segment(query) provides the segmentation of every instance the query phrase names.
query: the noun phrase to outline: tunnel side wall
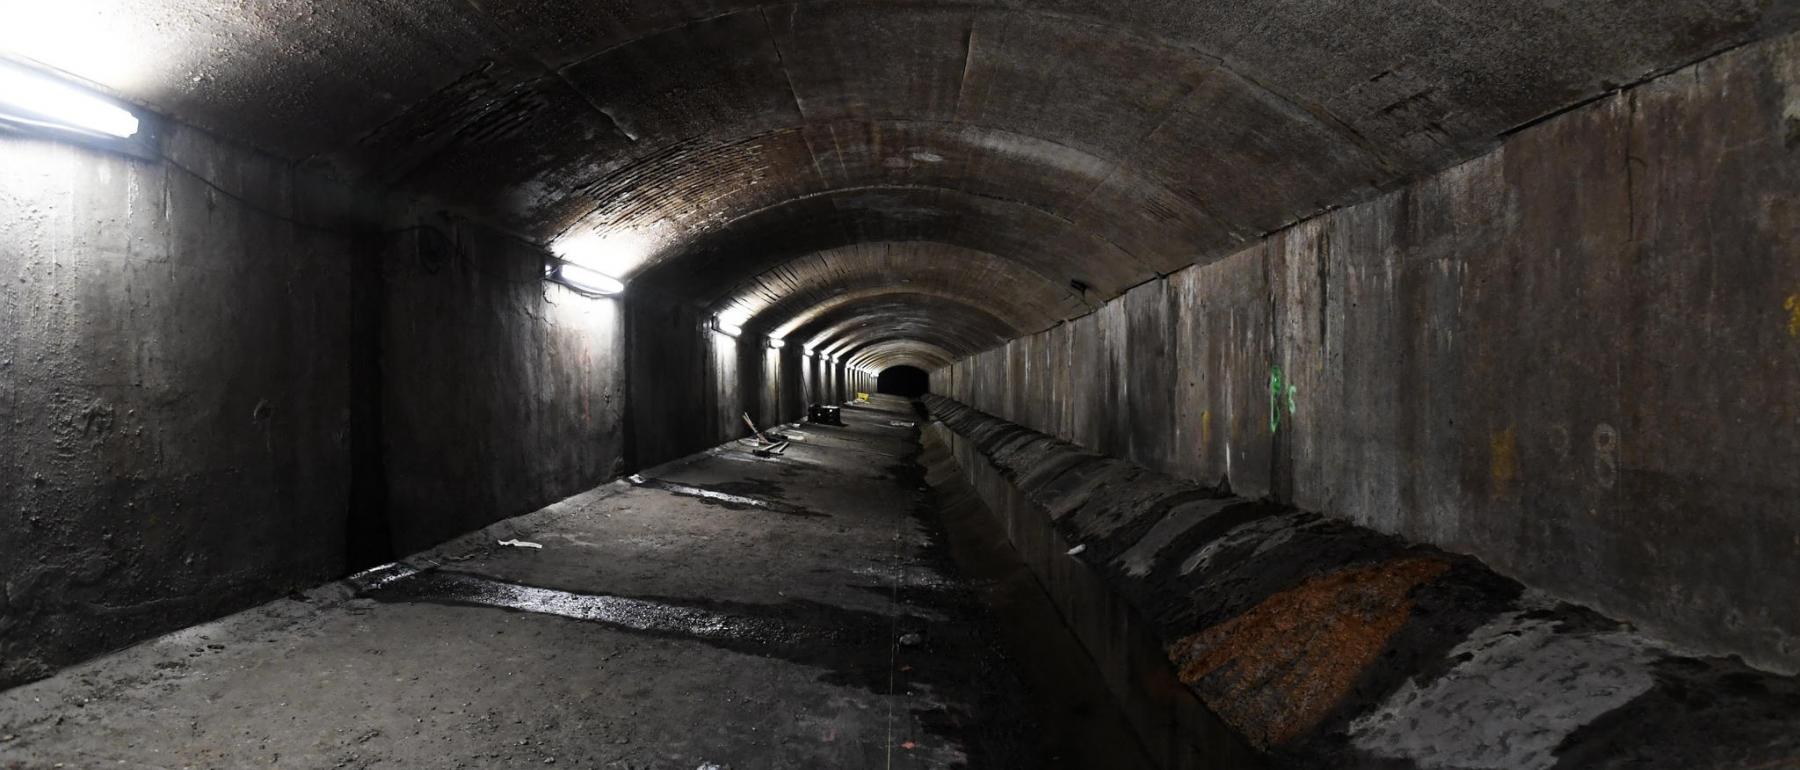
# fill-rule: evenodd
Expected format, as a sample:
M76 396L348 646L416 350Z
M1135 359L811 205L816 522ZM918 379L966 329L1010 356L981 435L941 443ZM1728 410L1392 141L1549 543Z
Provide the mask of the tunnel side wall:
M619 475L625 468L626 359L623 300L584 297L560 285L542 281L542 252L511 238L473 227L455 226L446 232L414 231L394 241L383 261L386 291L380 339L384 377L382 415L386 444L387 507L399 555L416 551L506 517L528 512Z
M751 334L733 338L710 328L711 315L683 301L635 286L625 295L629 318L630 468L647 468L751 434L741 417L748 414L760 429L805 419L807 405L841 403L854 397L855 391L872 392L874 378L843 365L806 355L797 344L771 350L765 339Z
M300 227L254 210L171 166L20 136L0 136L0 365L0 607L0 686L47 673L56 665L241 607L340 573L346 562L346 510L355 453L369 451L352 433L352 266L375 258L378 245L354 236ZM164 138L169 154L235 193L308 219L336 222L368 202L345 190L310 184L276 161L216 142L201 133L171 126Z
M623 315L616 301L583 299L541 280L542 254L504 236L414 212L438 208L323 180L282 160L167 122L161 138L165 160L146 160L12 134L0 137L0 378L0 688L45 675L62 665L329 579L590 488L623 470Z
M1338 515L1369 527L1472 554L1526 583L1566 595L1698 648L1741 653L1761 666L1800 670L1800 517L1794 504L1800 485L1800 206L1800 42L1791 36L1741 48L1521 130L1490 154L1377 199L1293 226L1238 252L1138 287L1093 314L933 372L933 389L1009 420L1179 476Z
M766 392L783 387L782 367L769 364L780 355L753 338L734 338L710 329L710 316L682 301L643 290L629 292L631 382L632 467L644 469L749 434L741 416L747 414L761 427L781 422L779 411L768 411Z

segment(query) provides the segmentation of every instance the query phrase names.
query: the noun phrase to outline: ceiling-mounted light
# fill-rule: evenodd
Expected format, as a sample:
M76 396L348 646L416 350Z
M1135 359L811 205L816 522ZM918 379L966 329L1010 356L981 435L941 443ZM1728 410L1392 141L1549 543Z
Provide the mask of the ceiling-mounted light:
M735 338L743 334L743 325L750 319L750 313L740 307L733 307L722 311L715 315L713 320L714 328L722 333Z
M558 258L607 275L621 278L629 276L646 261L653 250L653 244L646 234L633 230L611 230L604 232L583 228L578 228L555 239L550 246Z
M138 134L141 123L137 115L113 101L82 87L4 60L0 60L0 120L42 128L124 139Z
M768 339L768 344L771 349L780 349L784 347L785 343L783 339L776 337L772 337Z
M622 292L625 286L620 281L597 271L579 265L563 262L552 267L551 278L582 293L592 295L610 295Z

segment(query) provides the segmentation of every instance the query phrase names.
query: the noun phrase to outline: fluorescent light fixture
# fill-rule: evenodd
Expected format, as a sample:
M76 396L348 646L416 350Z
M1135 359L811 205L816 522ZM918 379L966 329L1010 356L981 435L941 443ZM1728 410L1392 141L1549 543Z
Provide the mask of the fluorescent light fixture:
M623 292L624 286L620 281L595 270L565 262L554 266L552 277L559 282L582 293L592 295L609 295Z
M113 101L87 89L6 61L0 61L0 118L13 122L46 128L124 139L137 135L141 121L136 115Z
M785 343L783 339L779 338L768 338L768 344L771 349L780 349L784 347Z
M743 324L749 320L750 313L740 307L734 307L720 312L714 316L713 323L715 329L722 333L734 338L741 336L743 332Z
M644 234L629 230L613 231L604 234L584 229L562 236L551 243L551 250L561 259L610 276L625 277L641 266L652 250L652 244Z

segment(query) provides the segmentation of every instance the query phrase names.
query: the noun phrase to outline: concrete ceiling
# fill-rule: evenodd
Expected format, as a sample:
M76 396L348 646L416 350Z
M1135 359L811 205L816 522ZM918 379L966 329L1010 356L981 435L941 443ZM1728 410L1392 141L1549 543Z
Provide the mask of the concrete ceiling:
M1796 27L1798 5L1760 0L1287 0L1040 0L751 2L747 0L317 0L298 2L68 0L7 7L0 46L99 83L189 122L266 148L455 204L540 241L591 232L604 239L633 286L713 308L744 308L750 329L811 335L866 362L932 365L1072 317L1142 281L1227 252L1264 233L1473 156L1518 125L1742 42Z

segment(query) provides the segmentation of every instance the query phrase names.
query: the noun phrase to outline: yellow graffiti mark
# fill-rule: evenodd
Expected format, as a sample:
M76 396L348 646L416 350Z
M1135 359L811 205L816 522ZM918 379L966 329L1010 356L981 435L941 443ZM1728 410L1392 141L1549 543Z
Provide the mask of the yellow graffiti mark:
M1791 337L1800 337L1800 293L1788 296L1783 306L1789 311L1788 332Z
M1504 430L1493 435L1490 441L1490 469L1492 480L1492 498L1499 499L1506 495L1518 474L1516 451L1516 434L1514 428L1509 426Z

